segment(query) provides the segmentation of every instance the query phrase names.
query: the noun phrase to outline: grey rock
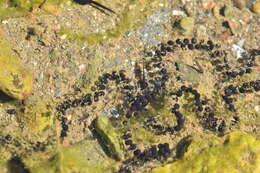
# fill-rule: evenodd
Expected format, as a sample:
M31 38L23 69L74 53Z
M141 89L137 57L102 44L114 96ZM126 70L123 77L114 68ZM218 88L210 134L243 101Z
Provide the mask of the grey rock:
M178 62L176 63L177 71L179 71L181 73L181 77L182 79L190 82L194 82L196 83L200 81L201 79L201 75L196 68L193 68L195 67L182 63Z
M144 26L139 32L140 39L145 43L146 47L151 47L155 46L160 43L160 37L162 37L165 33L165 29L163 25L169 22L171 12L170 9L164 8L158 12L158 11L154 13L154 14L150 16L144 25Z

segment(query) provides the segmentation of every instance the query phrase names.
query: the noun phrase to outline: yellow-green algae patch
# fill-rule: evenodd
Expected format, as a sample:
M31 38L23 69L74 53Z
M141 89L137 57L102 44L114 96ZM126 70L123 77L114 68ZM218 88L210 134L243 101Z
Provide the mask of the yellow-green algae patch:
M0 19L4 19L12 17L18 17L24 15L29 14L29 12L36 8L41 8L45 10L47 12L52 12L56 10L53 8L58 8L58 4L59 5L68 1L70 0L0 0Z
M91 90L90 86L92 86L97 78L99 74L100 70L99 68L102 64L104 55L103 55L102 51L101 51L99 46L98 46L94 49L93 53L90 53L90 57L89 62L86 69L87 69L84 73L80 79L77 84L84 92L90 92Z
M51 101L45 100L35 97L31 97L24 101L24 105L20 107L19 111L18 112L17 118L20 124L24 130L28 130L30 134L31 133L39 133L45 130L50 127L52 127L54 119L54 112L53 107L51 103Z
M74 40L81 42L86 42L91 44L95 44L112 38L116 38L120 36L122 34L143 24L147 16L151 14L151 9L158 6L158 4L162 2L158 0L142 0L144 1L136 0L129 0L129 4L128 4L126 9L123 11L119 20L116 25L118 25L116 27L108 30L104 32L85 34L80 33L76 33L72 31L69 29L65 28L60 31L60 35L65 36L69 39Z
M188 148L182 159L176 161L159 168L152 169L152 173L191 173L215 173L219 172L226 173L260 173L260 140L244 132L237 131L231 133L227 135L222 138L212 137L205 139L193 139L193 141Z
M0 36L0 86L0 90L11 97L15 98L16 99L23 99L30 95L32 91L32 74L29 69L23 66L19 59L19 58L14 52L9 45L7 41Z
M117 164L117 162L110 158L106 156L102 149L95 140L85 140L81 142L68 147L59 146L56 153L52 154L45 156L43 154L39 155L33 155L32 157L28 157L23 160L25 164L29 169L31 173L70 173L74 172L83 173L111 173L115 171ZM51 155L51 157L46 160L46 157L49 157Z
M123 149L122 151L123 144L120 138L119 133L112 125L109 120L109 119L104 116L105 115L101 115L99 116L98 116L94 123L94 125L95 129L100 136L102 140L102 141L109 151L112 157L116 159L117 160L122 160L124 156L123 153Z

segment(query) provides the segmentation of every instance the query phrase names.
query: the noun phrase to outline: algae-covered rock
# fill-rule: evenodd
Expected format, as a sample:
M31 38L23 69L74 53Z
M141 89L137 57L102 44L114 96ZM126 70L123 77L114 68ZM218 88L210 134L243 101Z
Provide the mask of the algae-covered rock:
M243 132L237 131L238 132L233 132L227 135L222 138L213 137L205 139L193 139L193 141L188 148L182 159L162 167L153 169L152 173L191 173L215 173L219 172L226 173L256 173L260 172L260 140L248 134Z
M50 12L57 11L49 8L58 8L58 5L69 0L27 0L0 0L0 19L3 19L11 17L16 17L27 14L28 13L33 9L37 8L41 8L48 12Z
M102 141L106 147L109 151L113 158L116 158L114 159L119 160L123 159L122 143L119 136L117 131L116 130L112 125L108 119L103 115L99 115L101 116L98 116L94 123L95 129L100 137L101 137Z
M74 172L81 173L111 173L115 171L117 165L114 160L106 156L102 149L98 144L97 141L91 140L85 140L81 142L68 147L59 146L57 150L57 154L52 155L51 159L45 160L43 155L39 156L39 155L34 156L23 159L24 163L29 169L31 173L70 173Z
M176 63L177 67L177 70L181 73L181 77L185 80L191 82L199 82L201 80L201 76L197 69L196 69L193 67L189 65L182 63L178 62Z
M25 129L28 129L30 133L38 133L43 131L54 124L53 123L54 114L53 109L50 101L42 100L40 98L32 97L27 99L22 107L21 107L17 117L19 121L21 126Z
M14 98L17 99L23 99L30 95L32 91L32 73L26 68L20 62L18 57L10 47L7 41L0 37L0 86L0 90L2 91L9 96Z
M8 173L7 167L7 163L5 162L1 162L0 160L0 167L1 173Z
M260 13L260 0L259 2L255 2L253 6L252 7L252 11L257 14L259 15Z
M194 18L190 17L185 17L181 19L180 22L180 26L182 30L183 28L184 32L189 33L192 31L193 31L194 26L195 22Z
M151 9L158 6L161 2L160 0L132 0L127 3L126 7L119 16L120 16L119 20L116 23L116 27L109 29L104 32L91 33L87 34L80 33L76 33L72 30L67 28L63 28L60 32L61 37L67 38L73 40L81 42L86 42L92 44L100 43L101 42L114 38L116 38L128 31L136 28L144 23L147 17L147 16L151 14ZM112 1L115 3L120 3L120 1L116 2L117 1Z

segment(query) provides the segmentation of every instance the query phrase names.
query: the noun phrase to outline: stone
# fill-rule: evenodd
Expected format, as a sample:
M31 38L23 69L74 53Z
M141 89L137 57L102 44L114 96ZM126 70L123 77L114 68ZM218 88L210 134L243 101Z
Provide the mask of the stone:
M21 100L24 99L30 95L31 95L32 91L32 83L33 79L31 71L27 68L21 63L17 54L13 51L9 45L9 43L4 39L0 36L0 86L0 90L12 98Z
M23 105L19 107L18 115L17 117L19 124L23 127L24 133L27 129L27 133L40 134L45 131L51 128L54 122L54 111L51 100L44 99L34 96L32 96L25 100Z
M214 0L203 0L202 5L203 9L210 9L214 8L216 4Z
M168 173L172 172L177 173L198 173L203 172L212 173L216 172L231 173L245 173L243 172L258 173L260 170L260 140L253 136L244 132L240 131L235 131L221 138L216 137L214 136L201 139L193 138L191 142L183 156L178 160L172 163L166 164L166 165L152 170L152 173Z
M233 3L235 7L241 10L244 8L245 8L247 1L248 0L233 0Z
M36 173L55 173L59 172L68 173L74 172L87 173L101 173L105 172L109 173L114 172L118 165L116 161L106 156L105 152L103 151L101 147L96 140L84 140L80 142L66 147L62 146L58 146L58 149L55 151L47 153L49 154L39 152L34 154L29 157L23 157L23 161L26 166L29 170L29 172ZM1 164L0 167L1 169Z
M238 18L240 13L241 13L240 10L234 7L230 6L226 6L224 10L224 16L229 19L233 19Z
M228 19L228 24L231 31L233 35L237 35L241 32L243 28L242 29L242 24L240 23L235 19Z
M181 78L184 80L191 82L199 82L201 80L201 76L196 68L193 67L189 65L187 65L183 63L177 62L179 63L175 63L177 64L177 68L178 70L181 74Z
M185 32L189 32L193 31L195 22L194 18L190 17L185 17L181 19L180 24L181 30L182 28Z
M99 115L94 121L94 127L100 138L99 138L109 152L109 156L110 154L114 159L118 160L122 160L123 158L123 150L122 152L123 143L121 140L120 136L117 131L112 125L109 119L104 115Z
M252 11L257 14L259 15L260 13L260 1L256 2L255 2L252 7Z

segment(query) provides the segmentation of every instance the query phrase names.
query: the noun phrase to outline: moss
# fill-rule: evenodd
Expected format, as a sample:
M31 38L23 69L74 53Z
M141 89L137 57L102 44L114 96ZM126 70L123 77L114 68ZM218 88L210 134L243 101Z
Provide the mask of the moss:
M0 66L6 68L1 68L0 71L1 76L0 77L0 90L11 97L12 97L16 99L23 99L30 95L32 91L32 74L29 69L23 66L19 60L18 56L13 52L7 41L0 37Z
M159 0L146 0L142 1L136 0L129 0L129 4L128 4L126 9L122 12L120 19L117 23L117 26L104 32L87 34L75 33L69 29L65 28L60 31L60 35L64 35L65 37L69 39L74 40L81 42L86 42L91 44L95 44L104 41L108 40L112 38L116 38L118 37L129 30L134 29L144 23L145 20L148 15L150 15L151 11L150 9L154 7L157 7L160 2Z
M123 144L120 138L119 134L115 128L114 128L110 122L104 115L99 115L101 116L98 116L94 123L95 129L100 136L102 140L101 142L102 142L109 151L109 152L113 158L114 158L117 160L122 160L123 158L122 144Z
M233 132L227 135L222 138L212 137L205 139L196 139L194 138L183 158L172 163L166 165L162 167L153 169L151 173L171 173L169 172L182 173L184 172L189 173L211 173L215 172L232 173L256 173L260 171L260 140L250 135L240 131L236 131L238 132Z

